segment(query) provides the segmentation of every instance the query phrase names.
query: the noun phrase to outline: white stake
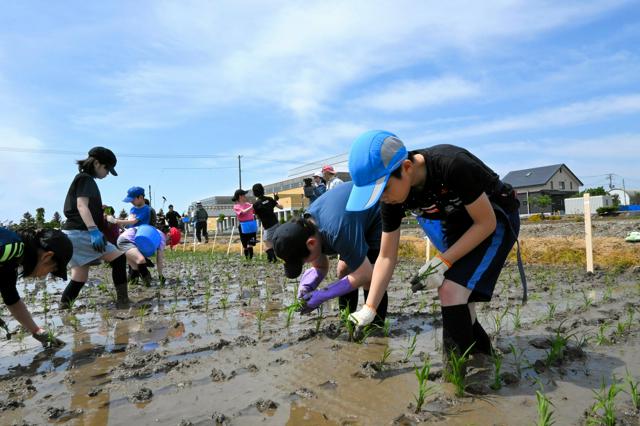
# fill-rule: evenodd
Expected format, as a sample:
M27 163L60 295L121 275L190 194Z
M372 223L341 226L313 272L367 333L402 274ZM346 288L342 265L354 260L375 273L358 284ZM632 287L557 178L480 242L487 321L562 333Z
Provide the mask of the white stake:
M211 254L213 254L216 243L216 241L218 233L217 224L216 225L216 229L214 235L213 244L211 250Z
M230 252L231 245L232 239L234 234L235 226L232 226L232 233L231 233L228 245L228 247L226 255L228 256Z
M584 197L584 214L585 234L586 256L586 268L587 272L594 272L593 256L592 241L592 226L591 222L590 199L590 194L585 192Z
M260 231L260 259L264 258L263 257L264 245L264 237L263 239L264 233L264 229L261 222Z
M427 237L425 237L426 243L426 262L428 262L430 260L431 256L430 257L431 247L431 242L429 238Z

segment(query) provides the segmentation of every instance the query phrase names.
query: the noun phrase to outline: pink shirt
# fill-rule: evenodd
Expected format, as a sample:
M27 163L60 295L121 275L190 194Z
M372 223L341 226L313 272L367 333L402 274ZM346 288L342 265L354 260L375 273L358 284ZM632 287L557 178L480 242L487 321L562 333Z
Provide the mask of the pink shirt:
M242 222L250 221L254 220L254 212L252 204L247 202L248 203L239 203L234 205L233 208L237 216L239 221ZM245 213L240 212L246 209L251 206L251 209Z

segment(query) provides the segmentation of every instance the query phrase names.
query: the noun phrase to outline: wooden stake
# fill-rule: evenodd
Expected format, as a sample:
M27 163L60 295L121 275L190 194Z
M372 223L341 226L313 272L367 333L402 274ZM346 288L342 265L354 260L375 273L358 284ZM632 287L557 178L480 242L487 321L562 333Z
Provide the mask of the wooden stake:
M426 243L426 262L428 262L430 260L431 256L430 257L431 247L431 242L429 238L427 237L425 237Z
M213 254L216 243L218 233L217 224L216 225L216 229L214 235L213 244L211 250L211 254Z
M264 245L264 238L263 240L264 233L264 229L261 222L260 233L260 259L264 258L263 257Z
M228 245L228 247L226 255L228 256L230 252L231 245L232 239L234 234L235 226L232 226L232 233L231 233Z
M593 256L592 239L592 226L591 222L590 201L590 194L585 192L584 197L584 220L585 228L586 262L586 268L587 272L594 272Z

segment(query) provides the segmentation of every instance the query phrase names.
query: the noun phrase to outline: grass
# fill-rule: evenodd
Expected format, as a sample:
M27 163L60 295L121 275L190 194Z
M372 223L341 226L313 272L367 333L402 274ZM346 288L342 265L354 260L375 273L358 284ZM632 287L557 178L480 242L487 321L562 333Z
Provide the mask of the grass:
M385 365L387 361L391 354L392 354L393 350L388 347L390 346L386 346L384 351L381 357L381 359L379 363L380 371L382 371L386 368Z
M464 396L465 384L466 364L468 360L469 354L475 343L474 343L462 354L459 356L453 348L449 353L448 367L445 371L445 379L454 385L455 390L455 394L458 398Z
M351 313L348 305L344 309L340 310L339 318L342 325L348 332L349 340L352 341L354 340L355 325L349 318Z
M425 401L427 396L433 392L434 387L428 385L428 379L431 367L430 361L426 359L423 367L419 369L417 366L414 366L415 370L415 374L417 378L418 382L418 393L414 397L416 404L416 408L415 412L418 413L420 412Z

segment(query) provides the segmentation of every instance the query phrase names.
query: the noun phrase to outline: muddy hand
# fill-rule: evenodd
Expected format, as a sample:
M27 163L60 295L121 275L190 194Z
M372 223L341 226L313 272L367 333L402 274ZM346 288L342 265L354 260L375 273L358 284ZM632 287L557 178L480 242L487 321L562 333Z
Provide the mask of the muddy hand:
M65 342L54 336L43 329L39 329L37 332L32 334L33 337L41 343L44 348L47 348L64 346Z
M349 320L355 324L358 328L364 327L372 323L376 316L376 312L373 308L366 304L360 309L360 310L354 313L349 316Z
M420 268L417 275L414 275L410 280L411 288L414 293L420 290L427 289L435 289L441 286L444 280L444 275L451 265L450 263L439 255L437 255Z

